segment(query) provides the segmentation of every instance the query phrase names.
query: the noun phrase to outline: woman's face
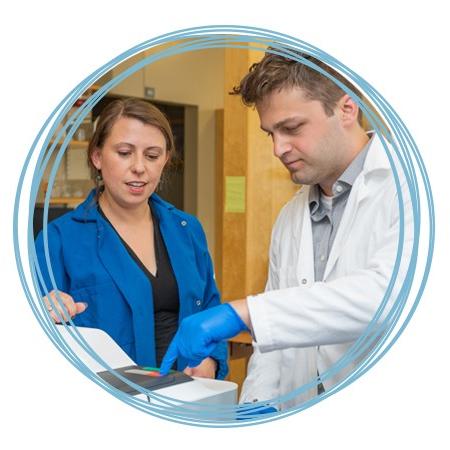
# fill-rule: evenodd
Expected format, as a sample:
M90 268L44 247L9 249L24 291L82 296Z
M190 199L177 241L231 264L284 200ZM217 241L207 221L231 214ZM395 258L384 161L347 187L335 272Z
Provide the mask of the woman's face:
M121 117L114 124L109 135L106 139L102 148L94 151L92 155L92 161L95 167L101 171L105 189L104 193L108 196L109 200L125 208L135 207L147 202L149 197L157 187L164 167L168 159L168 153L166 147L166 141L161 131L154 126L145 124L137 119L125 117Z

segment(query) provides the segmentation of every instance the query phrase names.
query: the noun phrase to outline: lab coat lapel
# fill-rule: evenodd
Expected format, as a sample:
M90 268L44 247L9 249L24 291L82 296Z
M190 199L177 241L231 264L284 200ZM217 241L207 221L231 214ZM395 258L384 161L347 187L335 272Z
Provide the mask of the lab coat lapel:
M324 274L324 279L325 281L333 269L341 253L344 244L347 240L355 219L359 204L368 196L368 190L365 184L364 174L360 174L360 176L356 179L350 194L333 244L330 253Z
M372 190L377 188L374 184L374 174L379 173L389 173L390 169L390 164L385 152L384 145L389 148L389 143L383 139L383 142L377 134L376 134L367 155L363 170L356 180L353 186L332 247L324 275L325 281L334 268L338 259L341 254L344 242L349 239L349 235L352 229L357 212L362 201L369 196Z
M99 257L105 268L109 273L131 309L135 339L136 353L137 360L152 360L156 363L154 343L154 328L152 291L150 282L142 270L131 257L115 231L105 220L98 220L98 251Z
M306 286L311 284L314 280L314 255L311 222L309 204L308 206L310 186L303 186L303 187L298 194L298 208L296 208L296 214L294 218L294 227L293 231L294 239L294 245L298 248L297 263L297 278L300 285ZM302 214L297 213L302 210Z

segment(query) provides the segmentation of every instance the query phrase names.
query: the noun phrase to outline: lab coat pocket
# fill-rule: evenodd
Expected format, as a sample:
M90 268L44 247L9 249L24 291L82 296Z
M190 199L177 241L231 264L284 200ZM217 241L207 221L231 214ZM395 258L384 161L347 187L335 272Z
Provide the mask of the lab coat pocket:
M82 326L86 326L103 329L112 337L119 337L122 342L130 342L134 339L130 332L131 324L131 317L130 308L112 280L98 285L84 287L73 291L71 294L75 301L82 301L88 304L86 311L76 317L76 324Z
M85 311L74 318L74 322L77 326L97 328L104 331L134 360L136 359L135 350L135 339L133 331L131 311L127 303L112 280L98 285L84 287L71 292L72 297L77 301L82 301L88 303L88 307Z

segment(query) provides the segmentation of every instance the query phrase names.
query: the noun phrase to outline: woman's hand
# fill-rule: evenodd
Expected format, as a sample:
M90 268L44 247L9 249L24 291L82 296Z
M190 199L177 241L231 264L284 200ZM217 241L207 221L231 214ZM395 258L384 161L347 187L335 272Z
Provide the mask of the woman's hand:
M64 321L68 321L68 317L66 317L66 313L60 305L60 303L57 298L55 289L49 293L49 295L44 297L43 299L48 311L49 311L51 316L55 323L61 323L61 322L55 310L59 311ZM58 290L59 297L68 313L71 318L85 311L89 304L82 302L75 302L72 297L68 294Z
M187 375L190 376L206 378L215 378L217 368L217 364L215 360L207 356L197 367L186 367L183 372Z

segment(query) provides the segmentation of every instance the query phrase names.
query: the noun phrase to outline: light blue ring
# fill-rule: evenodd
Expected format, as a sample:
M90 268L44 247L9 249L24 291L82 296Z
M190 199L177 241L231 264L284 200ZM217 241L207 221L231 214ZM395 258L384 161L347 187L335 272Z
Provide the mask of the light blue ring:
M292 38L289 38L285 36L270 32L266 30L261 30L253 28L237 27L206 27L202 28L181 31L181 32L172 33L160 37L143 44L123 54L129 56L137 52L135 51L140 48L148 48L148 46L155 45L164 42L169 42L172 40L196 36L204 35L208 33L214 33L218 32L223 33L232 33L230 32L246 33L249 37L253 32L253 36L248 38L247 41L251 41L253 42L257 41L257 38L269 39L273 39L275 37L278 42L282 42L285 44L288 42L297 44L301 42ZM432 244L434 240L434 218L432 205L431 190L429 190L429 186L427 177L420 159L420 155L418 153L414 143L413 144L412 151L418 161L421 170L421 174L424 179L425 187L427 193L427 197L429 209L430 231L430 244ZM417 302L422 292L428 272L431 261L432 249L432 245L430 245L429 252L429 262L426 269L424 278L419 295L417 297L416 302L414 305L414 310L417 305ZM91 84L91 82L87 81L85 85L80 84L79 89L80 92L73 94L74 98L78 98L78 97L85 89L85 88ZM318 50L304 43L300 43L305 45L300 49L302 50L314 54L313 52ZM323 56L323 51L321 54L320 52L314 56L317 56L323 60L330 65L333 66L327 58ZM116 58L113 62L109 63L111 67L111 65L115 65L115 63L119 62L124 58L120 59ZM235 36L232 40L238 41L243 36ZM402 328L398 333L396 337L400 334L407 322L406 320ZM19 193L20 187L20 183L19 185L18 193L16 196L16 200L20 197ZM98 78L101 68L96 73L96 78ZM297 409L298 410L303 409L309 405L304 404L304 407ZM18 265L20 271L21 265L19 260ZM412 310L408 317L408 321L412 314ZM93 76L86 80L92 80L94 78ZM29 290L25 288L28 297ZM206 48L212 48L215 46L211 45L210 47L203 47ZM65 112L61 112L61 116L64 116ZM44 218L44 226L46 226L46 221ZM287 414L279 414L280 417ZM174 417L174 420L179 421L178 419ZM239 427L240 426L245 424L239 423ZM212 41L214 41L214 37L211 37ZM226 424L220 425L221 426L227 426ZM412 190L414 191L414 186L412 186ZM231 423L231 425L236 425L235 423ZM245 38L241 40L245 42ZM16 251L16 259L18 254ZM393 340L390 345L395 341ZM410 135L407 133L407 137ZM23 178L21 175L21 181ZM412 166L411 162L409 165ZM81 117L80 121L83 119ZM28 163L29 158L27 158ZM48 208L48 203L46 205ZM249 424L247 422L245 425ZM26 167L25 165L24 171ZM139 406L133 405L137 407ZM351 382L352 380L348 381ZM15 217L16 220L16 214Z

